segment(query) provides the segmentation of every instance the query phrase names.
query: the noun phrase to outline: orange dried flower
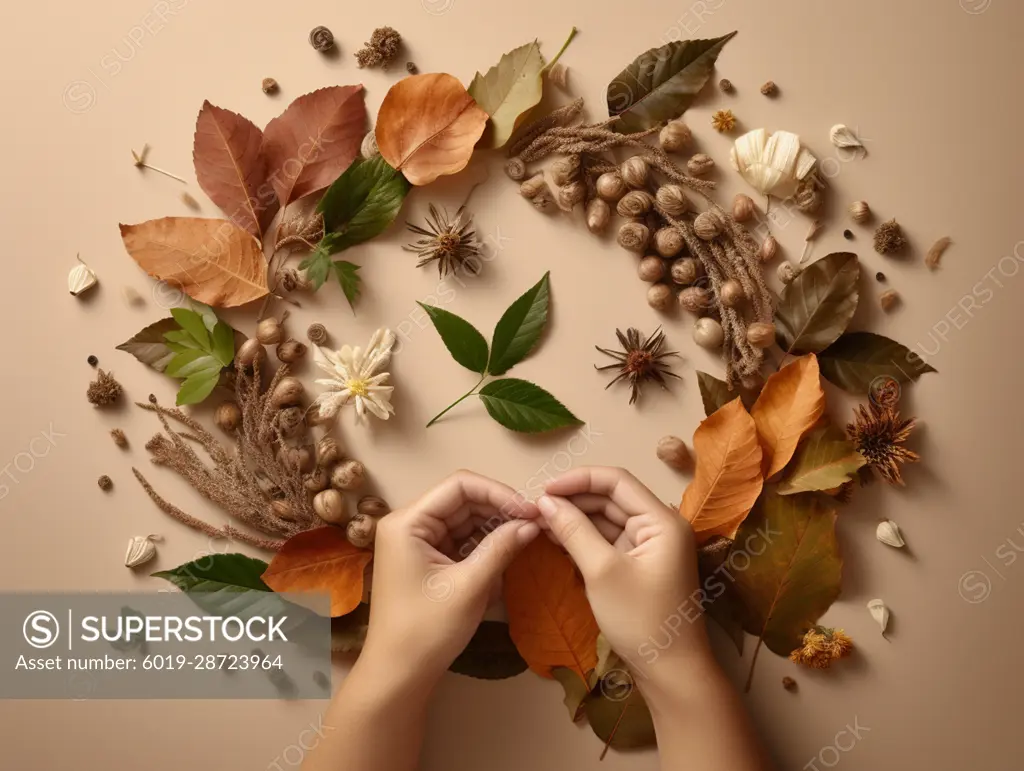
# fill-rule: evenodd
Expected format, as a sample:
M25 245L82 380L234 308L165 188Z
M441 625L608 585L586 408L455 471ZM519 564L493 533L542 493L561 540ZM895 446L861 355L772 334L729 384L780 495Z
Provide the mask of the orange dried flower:
M828 669L834 661L849 656L853 650L853 640L841 629L835 629L819 626L814 626L806 632L803 639L803 646L791 652L789 657L791 661L816 669Z
M727 132L732 130L736 124L736 118L730 109L717 110L712 117L712 125L714 129L720 132Z

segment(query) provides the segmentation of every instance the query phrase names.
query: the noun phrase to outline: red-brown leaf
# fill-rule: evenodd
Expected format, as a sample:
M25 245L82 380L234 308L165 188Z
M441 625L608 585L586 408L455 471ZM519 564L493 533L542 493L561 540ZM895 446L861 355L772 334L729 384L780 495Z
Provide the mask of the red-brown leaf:
M274 592L310 592L329 593L331 598L330 617L344 616L354 610L362 600L365 568L372 558L372 552L356 548L345 537L344 530L334 527L324 527L297 534L289 539L275 556L261 578Z
M197 119L194 140L193 160L198 184L211 199L234 222L258 238L263 234L261 225L271 205L277 207L271 188L265 185L267 174L266 160L261 151L263 135L259 128L242 116L205 101Z
M267 159L269 176L282 205L328 187L343 173L357 156L367 129L363 86L330 86L299 97L282 113L268 124L263 136L263 153Z

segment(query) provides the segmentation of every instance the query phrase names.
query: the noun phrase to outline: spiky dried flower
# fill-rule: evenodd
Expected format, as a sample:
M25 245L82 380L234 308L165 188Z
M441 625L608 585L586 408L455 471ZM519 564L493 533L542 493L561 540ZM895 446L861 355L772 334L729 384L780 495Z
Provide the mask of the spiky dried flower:
M615 363L595 368L599 371L618 370L618 374L608 383L607 388L622 380L627 380L631 388L630 404L634 404L639 398L644 383L648 381L655 382L668 391L667 377L680 379L675 373L671 372L665 360L669 357L679 355L674 351L664 351L665 336L660 327L644 340L640 331L634 328L628 328L625 333L617 329L616 334L622 350L612 350L594 346L598 351L615 359Z
M478 274L480 267L478 259L481 253L480 244L472 227L472 217L466 214L464 206L459 209L451 220L446 209L439 210L431 203L425 228L408 222L407 229L423 237L414 243L402 247L407 251L416 253L420 259L416 267L422 267L436 260L440 277L463 270L473 275Z
M874 249L880 254L885 255L901 251L907 243L900 225L894 218L881 224L874 233Z
M120 383L110 374L99 368L97 379L89 384L87 391L87 400L95 406L100 407L108 406L118 401L123 393L123 389Z
M816 669L828 669L834 661L849 656L853 650L853 640L841 629L834 629L815 625L804 634L802 647L790 652L790 660Z
M397 55L401 47L402 36L392 27L386 26L374 30L369 41L355 55L359 68L380 66L386 69L391 62Z
M715 130L721 132L729 132L736 126L736 118L730 109L717 110L712 116L712 125Z
M915 418L902 419L894 406L884 406L871 402L867 407L859 405L854 414L854 421L847 425L847 435L871 466L890 484L903 486L900 464L920 461L919 455L903 446L915 425Z

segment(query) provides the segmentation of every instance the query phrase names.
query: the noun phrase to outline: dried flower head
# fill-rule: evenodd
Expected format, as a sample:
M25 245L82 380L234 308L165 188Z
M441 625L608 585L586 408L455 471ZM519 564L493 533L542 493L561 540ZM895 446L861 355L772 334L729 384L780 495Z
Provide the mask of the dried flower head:
M778 92L778 88L774 81L768 80L760 87L760 91L763 95L771 97L776 95Z
M680 378L671 372L665 359L679 354L674 351L664 351L665 336L660 327L644 340L640 331L634 328L627 329L626 334L616 329L616 335L622 350L612 350L595 346L598 351L615 359L615 363L595 368L599 371L615 369L619 373L608 383L607 388L622 380L628 380L631 388L630 404L635 403L639 398L644 382L651 381L658 383L663 388L668 389L667 377Z
M846 426L847 435L871 466L890 484L903 485L900 466L904 463L918 462L920 455L902 446L915 426L915 418L902 420L895 406L883 406L872 402L866 407L860 404L854 414L854 421Z
M789 660L817 669L828 669L834 661L847 657L853 652L853 640L841 629L835 629L819 626L814 626L806 632L803 639L803 646L791 652Z
M128 441L124 431L118 428L114 428L110 432L111 437L117 447L124 449L128 446Z
M395 412L390 400L394 387L387 384L391 375L383 369L388 365L396 338L392 330L381 328L374 333L365 349L346 345L336 352L321 348L315 348L315 363L330 377L314 381L319 385L327 387L327 391L318 396L310 408L321 422L333 419L344 405L354 403L358 420L362 421L367 411L385 421Z
M90 403L98 407L108 406L118 401L123 393L123 387L113 376L99 368L97 379L90 384L87 390L87 398Z
M477 259L481 254L479 242L474 231L470 229L473 219L465 213L465 207L460 207L453 219L449 219L447 210L440 211L431 203L425 228L407 222L407 229L423 237L414 243L403 247L407 251L417 253L420 259L416 267L422 267L436 260L440 277L463 269L474 275L479 272L480 267Z
M903 234L901 227L894 218L881 224L874 233L874 247L877 252L884 255L894 253L903 249L907 242Z
M319 52L323 53L331 50L334 46L334 37L331 31L325 26L320 25L312 29L308 37L309 42L312 47Z
M369 41L355 54L359 68L380 66L385 69L397 55L401 47L402 36L392 27L386 26L374 30Z
M736 126L736 118L730 109L717 110L712 117L712 125L715 130L721 132L729 132Z

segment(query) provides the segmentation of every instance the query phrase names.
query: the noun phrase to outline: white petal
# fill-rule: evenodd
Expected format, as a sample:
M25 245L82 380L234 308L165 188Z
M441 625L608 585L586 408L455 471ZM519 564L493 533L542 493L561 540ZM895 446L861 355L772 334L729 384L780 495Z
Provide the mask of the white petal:
M330 391L337 391L345 388L344 382L334 378L328 379L318 379L314 380L315 384L325 387Z
M777 131L767 141L764 151L764 164L771 169L772 184L765 189L765 193L773 193L780 197L788 197L795 187L796 177L795 171L797 159L800 153L801 146L799 136L791 132L783 131Z
M326 420L336 417L340 409L342 402L335 393L326 393L320 395L312 404L311 409L315 408L320 418Z
M356 417L358 422L362 422L365 418L365 399L360 396L356 396L355 401Z
M367 409L379 419L386 420L389 418L389 414L393 411L389 402L385 400L379 400L371 397L364 399Z
M337 377L338 373L338 360L336 354L328 349L325 349L318 346L314 346L314 363L322 370L329 375Z

